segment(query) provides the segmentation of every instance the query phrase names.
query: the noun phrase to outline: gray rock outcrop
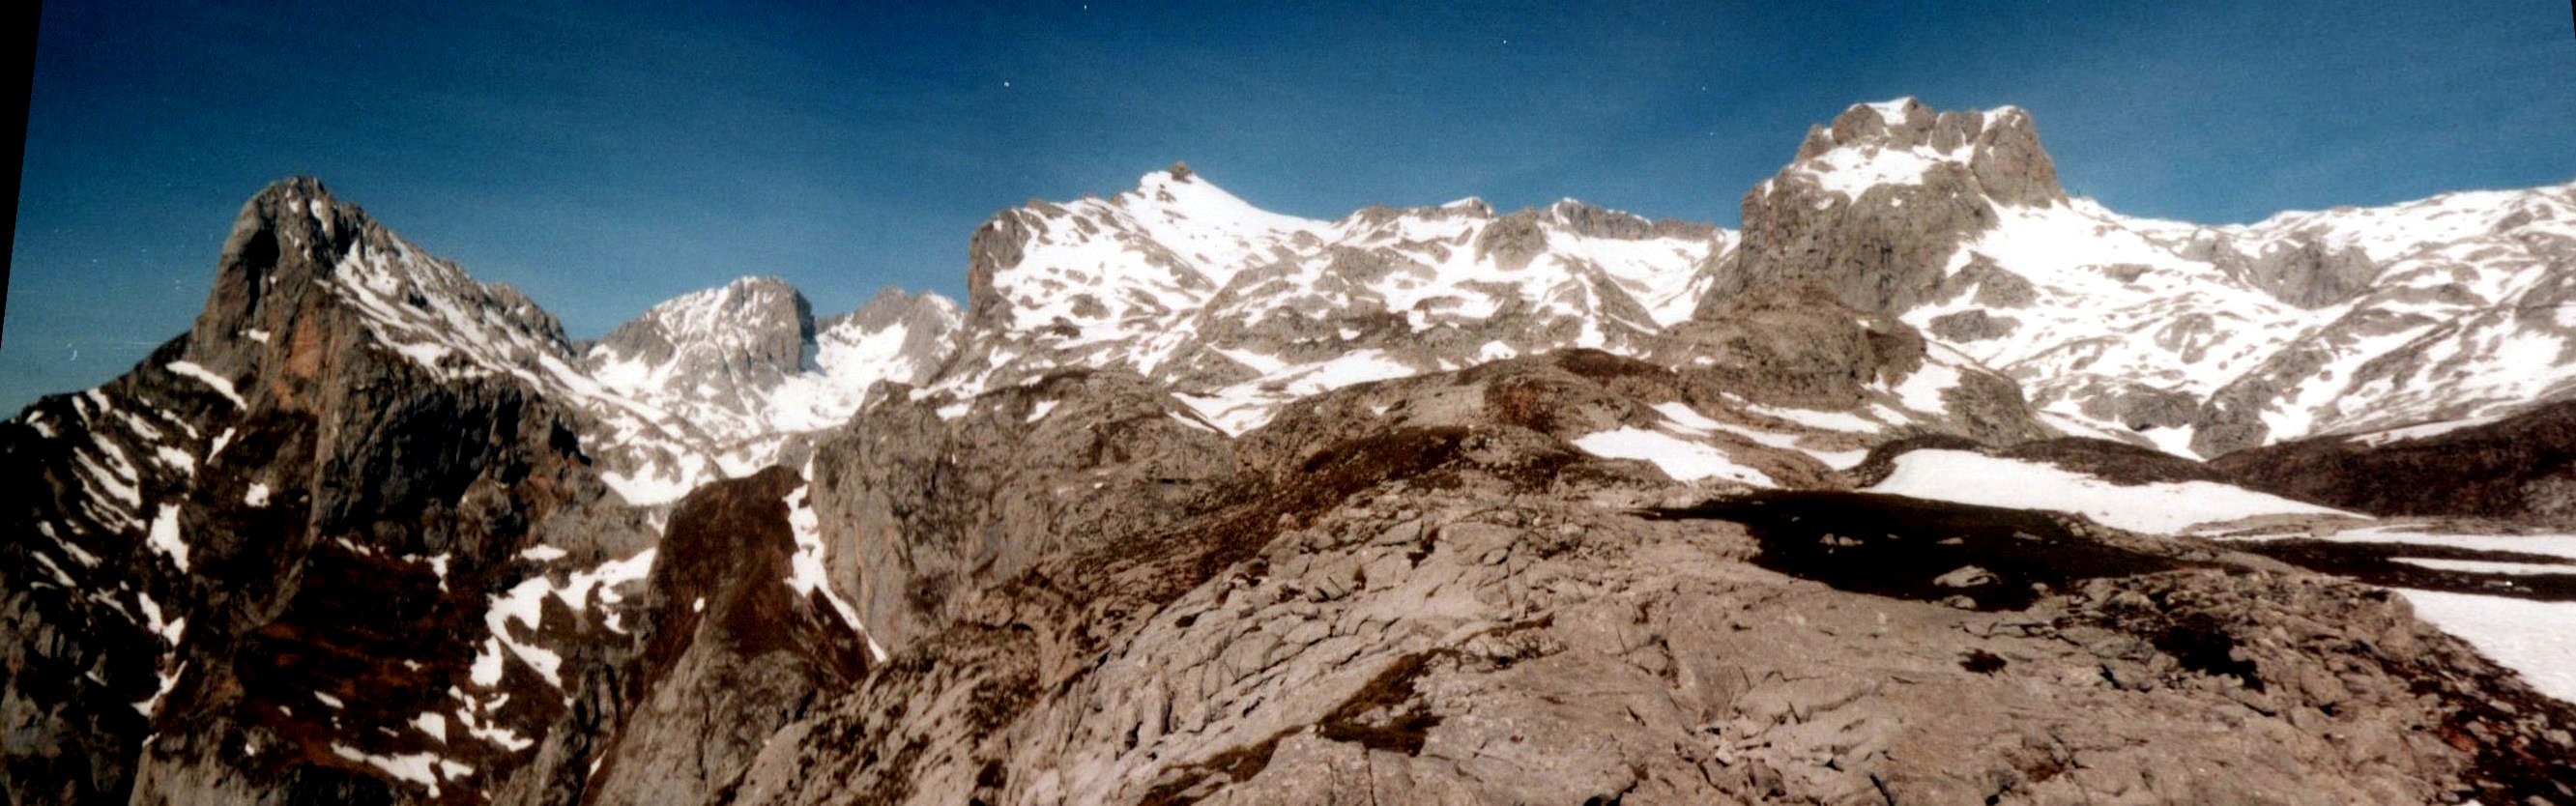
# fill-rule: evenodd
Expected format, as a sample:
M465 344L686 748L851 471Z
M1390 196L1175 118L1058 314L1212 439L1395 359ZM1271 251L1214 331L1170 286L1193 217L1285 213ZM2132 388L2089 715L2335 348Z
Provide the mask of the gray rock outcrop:
M1389 801L2002 802L2429 802L2553 791L2546 760L2568 751L2567 706L2536 697L2383 593L2193 542L2140 538L2061 518L1942 505L1899 516L1871 497L1821 493L1770 498L1771 516L1639 512L1675 491L1643 464L1591 460L1515 420L1509 397L1456 394L1465 385L1542 381L1559 368L1525 362L1470 375L1357 387L1301 401L1247 441L1240 487L1213 506L1164 528L1039 558L1005 583L963 591L952 623L916 638L856 691L781 732L719 803L1228 803ZM1595 402L1558 394L1575 418L1615 409L1617 383Z
M2066 200L2028 113L2009 108L1992 112L1937 112L1909 98L1891 111L1876 105L1854 106L1825 127L1812 128L1793 163L1742 197L1743 238L1694 318L1707 321L1725 301L1758 285L1804 280L1822 284L1849 306L1870 312L1899 313L1932 298L1945 279L1946 263L1959 244L1994 225L1997 205L2050 205ZM1858 191L1828 184L1848 172L1890 174Z
M580 792L583 804L701 803L734 778L780 726L808 712L816 702L857 683L867 668L866 649L854 625L845 624L819 593L800 597L789 583L795 546L786 497L806 483L792 471L774 467L754 475L702 486L675 508L650 577L652 636L625 675L627 712L619 716Z

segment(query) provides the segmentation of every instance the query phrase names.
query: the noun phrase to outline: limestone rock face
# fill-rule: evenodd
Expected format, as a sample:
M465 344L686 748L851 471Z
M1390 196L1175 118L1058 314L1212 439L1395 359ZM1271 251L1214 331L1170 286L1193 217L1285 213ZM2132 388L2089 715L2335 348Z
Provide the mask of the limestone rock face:
M951 622L913 638L860 687L778 734L719 803L1238 803L1396 801L1982 802L2078 803L2110 793L2145 801L2410 802L2543 791L2532 760L2564 752L2568 707L2530 694L2387 594L2189 540L2141 537L2052 516L1923 503L1898 513L1881 497L1825 492L1729 499L1735 510L1654 507L1698 499L1647 463L1596 459L1560 437L1655 411L1646 401L1692 395L1686 377L1654 366L1569 356L1349 388L1303 400L1242 441L1236 483L1195 514L1160 528L1039 557L1006 581L962 591ZM2503 756L2468 751L2442 736L2502 736Z
M1193 412L1130 375L1069 371L966 401L916 400L898 387L818 448L814 465L814 502L835 560L833 578L853 595L860 617L881 644L896 650L947 623L968 592L1015 576L1037 558L1167 524L1195 510L1232 465L1226 440Z
M1829 289L1807 281L1785 281L1758 286L1733 298L1704 317L1676 327L1654 358L1695 374L1704 373L1750 401L1767 405L1817 410L1860 408L1885 399L1890 389L1922 385L1923 392L1906 396L1925 418L1909 425L2001 444L2049 436L2054 431L2033 418L2016 384L1949 351L1934 353L1919 332L1894 317L1854 310L1841 304ZM1936 376L1950 381L1945 387L1927 385Z
M806 712L819 700L854 684L867 669L867 650L853 624L845 624L821 592L799 593L793 585L796 546L788 500L806 485L793 471L774 467L752 476L704 485L674 510L650 576L652 637L626 676L628 712L621 716L582 792L582 802L603 804L702 803L737 774L777 728Z
M8 791L12 802L206 803L327 799L392 803L497 786L529 761L520 737L542 737L566 712L554 679L576 678L588 668L579 658L540 671L491 644L489 594L544 570L518 555L562 532L566 546L628 546L644 525L609 492L583 443L592 421L486 362L561 361L570 354L557 325L514 292L480 285L411 247L309 179L274 184L242 209L200 322L121 379L91 392L46 398L4 429L12 502L7 510L8 622L31 641L7 643ZM422 323L451 315L487 326L470 354ZM568 613L556 628L580 629Z
M1694 319L1708 320L1726 300L1758 285L1796 281L1819 282L1850 307L1878 313L1900 313L1930 299L1945 279L1945 266L1959 246L1997 223L1996 206L2048 206L2066 200L2028 113L2010 108L1988 112L1938 112L1908 98L1898 103L1854 106L1835 119L1830 128L1812 129L1793 163L1743 196L1743 239Z

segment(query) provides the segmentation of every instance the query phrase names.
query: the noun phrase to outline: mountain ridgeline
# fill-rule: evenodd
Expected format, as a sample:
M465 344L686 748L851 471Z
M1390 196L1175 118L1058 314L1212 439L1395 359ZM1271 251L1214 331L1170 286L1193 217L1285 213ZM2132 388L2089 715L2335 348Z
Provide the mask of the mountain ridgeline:
M888 289L855 311L822 316L786 282L752 277L662 303L596 341L575 342L532 299L423 252L309 178L274 183L241 208L200 318L120 379L40 401L0 428L0 552L5 802L188 804L1643 802L1959 803L2576 803L2576 709L2419 617L2390 592L2204 537L2408 517L2464 519L2516 530L2576 526L2576 183L2211 226L2127 217L2065 192L2026 110L1938 111L1908 100L1855 106L1809 132L1783 170L1744 194L1741 232L1563 202L1503 214L1478 199L1312 220L1263 212L1178 164L1117 195L1003 210L969 236L965 303ZM2172 495L2152 516L2009 495L2027 478L2062 479L2088 496ZM2547 601L2551 576L2506 595Z

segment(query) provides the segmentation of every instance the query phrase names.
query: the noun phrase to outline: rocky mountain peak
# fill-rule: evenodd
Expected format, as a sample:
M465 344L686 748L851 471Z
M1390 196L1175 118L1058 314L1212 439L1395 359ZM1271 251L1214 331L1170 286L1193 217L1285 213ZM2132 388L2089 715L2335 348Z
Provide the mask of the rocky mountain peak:
M891 325L924 317L937 317L944 311L949 318L955 318L956 305L944 297L927 292L913 293L891 285L881 289L866 302L849 313L827 319L818 326L818 331L844 325L854 326L864 330L879 330Z
M277 180L242 205L224 245L209 298L190 335L198 363L226 376L245 370L273 333L288 333L296 313L329 275L335 259L367 225L366 217L355 206L337 202L319 181L307 176Z
M1974 183L1964 188L2004 204L2041 205L2064 201L2051 160L2041 146L2032 116L2020 107L2006 106L1990 110L1938 111L1911 97L1851 106L1825 126L1812 127L1792 164L1833 189L1847 191L1884 181L1903 182L1946 162L1964 167Z
M907 384L923 384L941 370L954 351L964 320L955 302L934 293L909 293L890 285L853 312L827 318L817 325L816 361L823 374L836 377L884 379Z
M2566 459L2576 414L2576 187L2476 194L2213 228L2123 217L2060 192L2025 112L1945 112L1909 99L1854 107L1815 127L1790 165L1747 197L1744 234L1565 201L1500 215L1476 199L1312 221L1262 212L1177 163L1119 194L1005 210L975 236L972 323L948 299L887 288L850 313L822 318L783 280L749 277L663 303L575 355L534 300L423 254L308 178L278 182L243 207L202 320L124 377L0 423L0 574L0 619L31 640L0 645L10 730L0 782L8 803L1293 802L1380 800L2070 802L2094 790L2176 801L2515 802L2568 792L2568 711L2426 624L2440 599L2403 599L2288 567L2337 524L2395 525L2229 486L2257 482L2377 514L2576 519ZM2465 596L2551 582L2385 562L2376 583ZM2256 446L2292 433L2329 436L2204 464L2166 454ZM2155 535L2250 535L2277 525L2287 540L2218 544ZM2483 551L2449 558L2537 565L2545 557ZM2293 646L2260 636L2331 627Z
M442 377L474 377L527 373L544 361L569 359L571 350L558 321L513 287L477 283L454 264L428 256L308 176L276 181L243 205L227 238L205 308L189 333L186 361L239 388L269 390L286 397L364 344Z
M1939 112L1911 98L1849 107L1826 126L1812 127L1792 163L1745 195L1743 202L1744 237L1734 265L1722 269L1718 293L1703 301L1702 310L1757 283L1793 278L1816 279L1853 307L1878 312L1898 312L1926 300L1945 275L1945 267L1958 245L1994 226L2001 210L2058 205L2066 200L2028 112L2010 106L1988 111Z
M619 326L587 351L586 359L595 364L623 361L662 364L675 361L760 373L791 373L810 366L815 324L810 305L797 289L776 277L743 277L721 287L695 292L658 304L637 319Z

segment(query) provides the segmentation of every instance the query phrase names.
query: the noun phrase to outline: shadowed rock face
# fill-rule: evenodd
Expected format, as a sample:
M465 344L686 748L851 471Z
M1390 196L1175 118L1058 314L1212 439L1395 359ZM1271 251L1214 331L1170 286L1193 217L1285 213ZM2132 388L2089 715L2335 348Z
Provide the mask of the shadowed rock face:
M852 686L866 671L866 647L818 593L801 597L789 583L795 546L786 499L806 483L792 471L774 467L752 476L705 485L683 500L674 511L651 573L651 638L624 677L627 707L580 794L586 803L697 803L734 777L776 729L807 712L817 700Z
M2370 435L2320 437L2239 451L2215 459L2211 464L2236 476L2248 487L2379 515L2448 515L2576 526L2576 403L2559 401L2498 421L2416 438L2387 438L2381 445Z
M2172 557L2128 549L2081 537L2062 518L2036 512L1958 505L1872 493L1800 492L1759 493L1657 512L1668 519L1723 520L1743 524L1763 548L1753 561L1763 567L1846 590L1917 601L1944 601L1979 610L2022 610L2050 591L2070 589L2087 580L2155 573L2185 567ZM1951 569L1937 576L1926 573L1931 569Z
M525 665L504 663L496 680L471 681L492 592L531 573L515 555L563 529L567 546L613 544L642 525L609 499L582 447L583 418L507 377L456 375L400 352L388 321L344 290L364 284L418 310L461 310L511 328L514 348L567 358L558 327L512 291L473 284L442 265L412 259L409 246L308 179L274 184L242 209L199 323L124 377L93 392L47 398L5 429L6 472L16 495L5 513L11 633L46 638L8 644L8 788L13 802L408 801L428 788L390 778L361 759L433 751L471 771L446 778L449 791L498 788L529 756L502 744L426 732L417 717L467 708L494 728L540 738L566 716L565 700ZM457 700L464 698L509 694L509 704L482 709Z

